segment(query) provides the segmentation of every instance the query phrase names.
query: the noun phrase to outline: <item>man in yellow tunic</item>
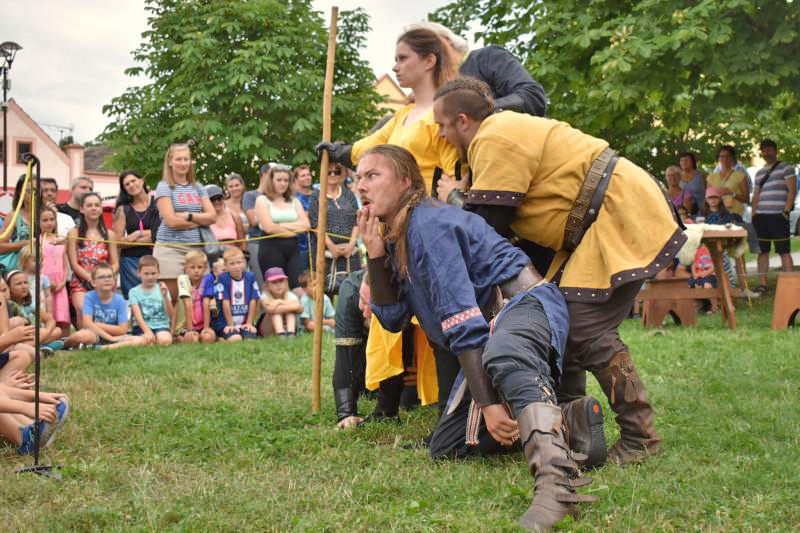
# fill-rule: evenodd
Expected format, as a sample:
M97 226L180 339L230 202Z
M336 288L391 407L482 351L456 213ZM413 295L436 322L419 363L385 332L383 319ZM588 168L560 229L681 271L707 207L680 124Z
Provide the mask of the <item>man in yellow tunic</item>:
M589 136L563 122L506 111L492 115L491 93L484 83L472 78L460 78L441 87L435 95L434 115L442 133L458 150L461 158L472 169L473 179L463 207L480 213L503 235L511 234L557 251L546 277L557 282L569 306L570 328L564 372L560 383L559 401L564 404L585 394L585 369L594 374L608 398L620 428L620 439L608 451L609 460L622 464L641 460L660 450L661 440L653 426L653 411L637 371L625 345L619 337L618 326L627 315L643 281L670 264L685 240L659 185L644 170L610 150L607 141Z

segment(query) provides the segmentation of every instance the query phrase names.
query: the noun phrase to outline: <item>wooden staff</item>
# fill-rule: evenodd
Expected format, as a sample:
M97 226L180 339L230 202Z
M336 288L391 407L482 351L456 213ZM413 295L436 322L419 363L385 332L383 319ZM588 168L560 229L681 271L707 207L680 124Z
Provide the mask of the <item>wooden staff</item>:
M315 313L312 364L312 410L317 414L320 410L320 387L324 292L325 274L325 234L327 223L327 181L329 162L329 153L323 149L321 158L318 224L317 231L316 262L316 282L314 286L315 296ZM338 13L338 7L333 6L331 10L331 17L328 44L326 74L324 88L323 111L323 143L331 140L331 109Z

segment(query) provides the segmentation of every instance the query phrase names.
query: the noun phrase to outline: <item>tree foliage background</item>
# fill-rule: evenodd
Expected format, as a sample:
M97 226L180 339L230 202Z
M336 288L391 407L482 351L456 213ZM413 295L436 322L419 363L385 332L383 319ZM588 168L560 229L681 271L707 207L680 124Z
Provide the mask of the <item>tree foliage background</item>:
M115 153L105 165L113 169L132 168L143 172L150 184L160 180L165 151L171 143L194 140L193 154L201 182L212 182L233 171L241 173L251 185L256 182L258 166L269 161L295 164L315 162L314 145L321 140L323 87L326 63L329 15L314 11L310 0L146 0L150 29L142 34L143 42L132 54L140 65L125 72L132 76L145 73L152 82L142 86L131 87L102 109L112 120L100 137ZM373 90L374 73L359 54L370 26L365 11L339 12L332 120L334 139L352 140L367 131L380 114L373 105L381 100Z
M701 162L711 165L721 144L734 144L747 165L761 137L774 138L783 151L782 160L800 162L800 2L793 0L464 0L451 2L430 16L465 36L468 27L477 25L485 29L474 34L474 41L507 46L545 88L551 101L547 115L568 122L588 133L603 138L627 156L659 175L684 149L695 152Z

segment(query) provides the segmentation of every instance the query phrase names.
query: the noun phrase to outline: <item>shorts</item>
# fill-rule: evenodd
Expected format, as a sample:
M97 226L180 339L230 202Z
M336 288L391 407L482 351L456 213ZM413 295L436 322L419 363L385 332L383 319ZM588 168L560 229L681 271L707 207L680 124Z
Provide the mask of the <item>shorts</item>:
M4 367L8 362L10 358L10 353L8 352L4 352L0 354L0 368Z
M255 333L248 331L236 330L229 333L225 333L223 328L220 330L215 332L218 338L224 339L226 340L231 337L235 335L240 335L244 339L254 339L258 337L257 333Z
M758 238L758 242L761 253L769 253L773 241L776 254L786 254L790 253L790 233L789 220L781 213L770 213L766 214L757 214L753 216L752 222Z
M690 287L695 288L693 287L702 288L707 283L711 284L712 288L717 288L717 280L716 275L712 274L701 278L690 278L688 281Z
M72 293L87 292L94 290L93 284L87 280L83 280L79 278L74 274L69 284L71 294Z
M142 336L143 332L141 328L137 325L132 328L131 335L136 336ZM168 328L154 328L156 329L151 329L154 335L155 334L162 332L166 332L171 333L170 329Z
M159 280L172 280L177 279L179 275L184 274L184 268L185 256L189 251L196 250L203 251L203 247L189 246L173 243L164 243L167 245L160 245L157 243L153 250L153 255L159 262Z

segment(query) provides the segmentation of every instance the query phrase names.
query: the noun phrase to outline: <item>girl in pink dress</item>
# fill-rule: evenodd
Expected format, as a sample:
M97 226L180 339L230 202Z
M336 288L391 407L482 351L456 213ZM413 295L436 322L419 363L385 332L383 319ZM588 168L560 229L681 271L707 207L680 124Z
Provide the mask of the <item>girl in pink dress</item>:
M56 212L51 206L42 206L40 214L40 228L43 235L41 256L42 260L42 273L47 276L51 283L52 309L57 326L67 335L70 330L70 318L68 297L66 287L67 282L66 273L67 258L65 241L58 235Z
M70 285L72 304L77 313L77 321L78 329L82 328L82 317L83 302L86 292L94 290L92 282L92 271L98 264L103 263L109 264L115 276L119 269L119 258L116 243L116 235L113 230L107 229L102 218L103 211L101 197L96 192L89 192L83 196L81 207L81 215L77 227L70 230L67 236L67 255L73 274Z

